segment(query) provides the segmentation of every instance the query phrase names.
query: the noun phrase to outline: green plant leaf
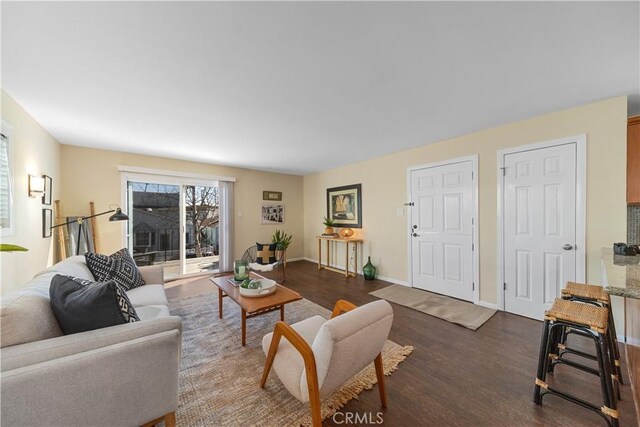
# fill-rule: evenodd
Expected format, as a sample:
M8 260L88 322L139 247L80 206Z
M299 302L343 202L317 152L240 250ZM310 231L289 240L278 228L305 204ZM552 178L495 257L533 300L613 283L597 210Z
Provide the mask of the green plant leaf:
M278 250L286 250L291 243L292 239L292 236L287 234L283 231L277 229L272 237L272 243L275 243Z
M28 249L18 245L10 244L0 244L0 252L16 252L20 251L21 252L28 251Z
M330 218L324 217L323 221L323 225L325 225L325 227L333 227L336 221Z

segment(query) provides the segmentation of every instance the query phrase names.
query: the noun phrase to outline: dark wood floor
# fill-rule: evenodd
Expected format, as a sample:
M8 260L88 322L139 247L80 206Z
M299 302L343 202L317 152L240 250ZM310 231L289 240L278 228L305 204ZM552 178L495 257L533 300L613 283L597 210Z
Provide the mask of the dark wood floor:
M383 412L384 425L393 426L443 425L488 426L557 425L606 425L603 419L592 412L548 394L544 399L542 408L533 404L532 398L541 328L540 322L500 311L479 329L474 331L393 303L394 322L389 338L399 344L415 346L415 350L386 381L389 405ZM287 268L285 285L299 292L306 298L328 309L332 308L336 300L345 299L359 305L375 300L368 292L391 285L380 280L366 281L361 277L346 279L341 275L324 270L318 272L316 264L304 261L290 262ZM566 366L558 366L554 377L548 380L581 397L596 403L601 403L598 378ZM215 291L214 286L206 279L186 279L169 285L168 294L170 298ZM352 400L339 412L371 413L374 421L380 407L376 388L362 392L358 400ZM621 426L634 426L638 423L627 378L626 385L622 387L623 399L619 404ZM341 414L335 421L326 419L324 426L345 425Z

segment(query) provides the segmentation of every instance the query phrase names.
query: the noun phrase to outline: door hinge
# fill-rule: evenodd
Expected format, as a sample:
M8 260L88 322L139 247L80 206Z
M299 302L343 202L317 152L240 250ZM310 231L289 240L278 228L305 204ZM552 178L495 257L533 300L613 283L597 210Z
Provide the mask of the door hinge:
M471 178L473 181L474 177L474 173L472 170L471 174Z
M505 290L506 292L507 287L506 282L503 282L503 290Z
M472 291L475 291L475 282L472 282Z
M508 168L504 167L500 167L503 176L506 176L506 169Z
M473 242L472 245L472 251L476 250L475 249Z
M473 217L472 219L472 225L476 224L475 223L475 219Z

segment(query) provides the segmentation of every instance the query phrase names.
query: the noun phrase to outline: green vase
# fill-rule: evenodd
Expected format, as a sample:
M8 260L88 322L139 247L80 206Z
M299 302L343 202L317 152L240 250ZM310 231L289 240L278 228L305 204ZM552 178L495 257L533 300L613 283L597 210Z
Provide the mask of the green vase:
M370 256L368 258L368 262L364 265L363 269L363 273L365 280L373 280L375 277L376 271L376 267L371 263Z

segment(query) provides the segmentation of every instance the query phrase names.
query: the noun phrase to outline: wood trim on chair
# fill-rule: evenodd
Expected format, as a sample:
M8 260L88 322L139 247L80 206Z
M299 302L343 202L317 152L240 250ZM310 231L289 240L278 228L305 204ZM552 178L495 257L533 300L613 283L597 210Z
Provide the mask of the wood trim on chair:
M280 341L282 337L286 338L302 356L305 364L305 371L306 373L313 427L322 427L322 420L320 408L320 393L318 383L317 371L314 354L308 343L290 326L284 322L278 321L275 326L262 377L260 387L264 388L276 354Z
M175 427L176 425L175 412L172 412L149 422L145 423L142 427L153 427L163 421L165 422L165 427Z
M332 313L331 318L333 318L341 314L345 313L354 309L358 307L357 306L345 300L338 300L335 305Z

